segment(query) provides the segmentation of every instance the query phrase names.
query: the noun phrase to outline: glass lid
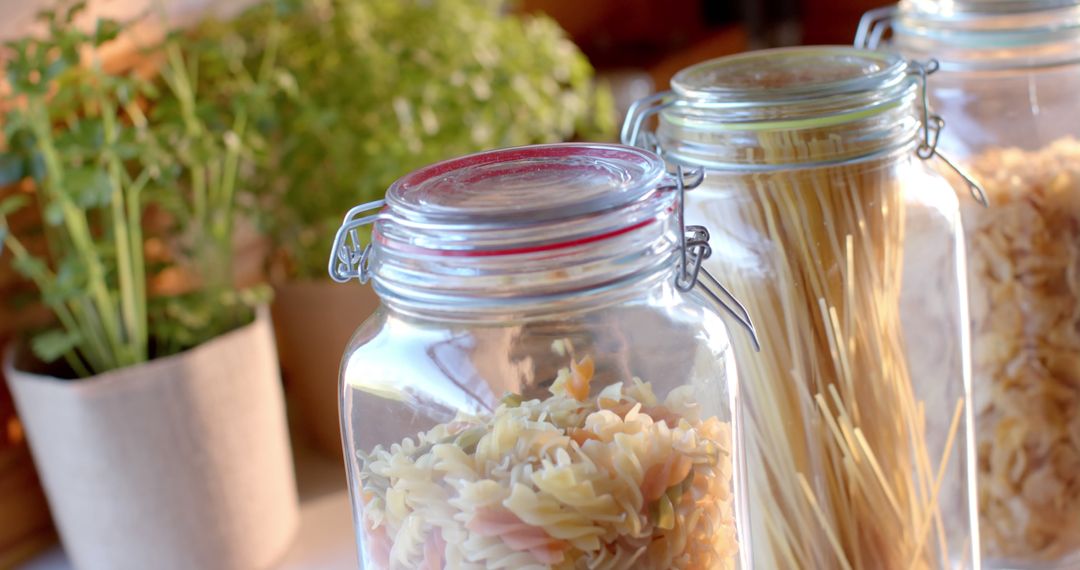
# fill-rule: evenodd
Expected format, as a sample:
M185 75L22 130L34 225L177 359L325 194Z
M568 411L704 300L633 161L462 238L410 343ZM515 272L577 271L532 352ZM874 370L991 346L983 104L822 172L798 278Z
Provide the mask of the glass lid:
M374 279L381 296L401 290L416 298L421 290L437 297L452 289L471 298L479 296L498 298L510 293L497 290L511 281L532 280L541 288L553 271L564 281L570 274L583 278L609 279L611 259L637 261L614 263L620 267L666 266L679 243L680 220L676 214L681 185L659 156L644 149L614 144L564 143L490 150L430 165L403 176L388 189L385 199L351 208L336 233L328 268L332 278L339 282ZM360 230L371 225L370 236Z
M904 50L939 59L945 67L996 67L1015 59L1015 64L1022 66L1042 65L1076 60L1076 46L1080 29L1080 0L901 0L892 26L894 41ZM998 61L979 61L977 55L981 52L990 52ZM949 54L949 49L974 50L972 54ZM1010 53L1006 50L1032 48L1038 50L1028 53ZM1054 48L1054 42L1065 42L1069 44Z
M900 3L907 9L929 15L933 14L943 17L980 14L985 15L1017 14L1065 8L1080 5L1080 1L1076 0L904 0Z
M812 97L865 91L869 89L881 89L883 83L889 83L903 77L907 65L902 58L888 53L857 49L844 46L803 47L763 50L711 60L689 67L676 74L672 81L672 89L681 97L719 101L733 101L777 103L787 100L801 100Z
M398 180L388 190L386 198L390 213L396 218L419 223L480 226L530 224L578 217L610 210L635 202L656 189L665 175L664 164L657 156L643 150L619 145L567 143L493 150L446 161L416 171Z

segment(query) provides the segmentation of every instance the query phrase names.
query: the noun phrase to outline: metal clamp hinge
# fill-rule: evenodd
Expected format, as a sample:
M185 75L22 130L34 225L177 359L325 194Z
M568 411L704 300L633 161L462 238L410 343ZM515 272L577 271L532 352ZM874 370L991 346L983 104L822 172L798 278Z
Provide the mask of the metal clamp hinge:
M661 149L654 133L645 127L646 122L651 118L663 110L674 105L676 100L671 91L663 91L635 101L629 108L621 130L620 139L623 144L643 148L662 155Z
M704 169L698 169L685 176L682 166L677 166L675 176L676 189L679 193L678 200L678 211L680 231L679 237L680 259L674 282L677 289L686 293L698 286L701 291L744 328L749 335L755 351L760 351L760 346L755 326L749 313L743 304L702 265L703 261L711 256L712 250L709 244L710 234L704 226L695 225L687 226L685 222L685 192L699 186L704 180ZM703 282L701 276L707 278Z
M857 31L854 46L858 48L869 49L876 49L880 46L885 34L891 29L896 12L896 6L887 6L867 11L861 19Z
M328 265L329 276L336 282L345 283L355 278L366 284L370 279L370 267L372 252L372 243L363 243L358 230L362 227L371 224L380 218L380 213L363 216L365 213L381 209L385 203L384 199L356 206L349 210L336 233Z
M916 75L919 82L919 94L922 110L921 131L922 140L916 150L916 155L923 161L936 157L956 174L965 183L971 196L982 206L988 206L988 199L982 187L970 176L938 150L940 135L945 126L945 122L942 117L931 112L930 108L928 90L928 77L940 68L939 62L932 59L925 63L913 60L909 62L909 73Z

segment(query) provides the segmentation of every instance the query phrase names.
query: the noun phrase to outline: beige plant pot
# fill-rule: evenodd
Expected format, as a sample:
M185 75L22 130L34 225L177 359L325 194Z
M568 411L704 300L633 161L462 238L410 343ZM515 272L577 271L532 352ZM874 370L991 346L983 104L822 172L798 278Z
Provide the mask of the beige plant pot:
M79 570L249 570L268 567L287 550L299 524L299 510L271 323L263 310L255 322L182 354L80 380L67 380L23 371L15 349L7 352L4 369L67 554Z
M354 332L378 306L378 299L371 287L352 284L337 284L327 279L289 282L276 287L272 308L279 355L287 392L303 431L317 449L330 457L342 457L342 446L338 407L338 372L345 347Z

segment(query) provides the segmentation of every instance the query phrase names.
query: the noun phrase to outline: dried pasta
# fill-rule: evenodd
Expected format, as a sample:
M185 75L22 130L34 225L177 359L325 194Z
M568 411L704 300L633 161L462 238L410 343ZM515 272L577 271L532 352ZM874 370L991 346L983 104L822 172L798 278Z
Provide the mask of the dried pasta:
M778 166L774 170L751 174L719 174L710 178L689 205L718 235L727 255L709 260L756 321L762 349L756 354L743 339L736 339L745 424L750 548L755 568L903 570L962 567L966 544L949 542L939 498L963 422L964 400L946 402L942 451L928 451L926 407L909 369L900 306L907 209L902 171L910 155L891 154L835 166L799 168L799 163L870 153L840 128L827 132L761 132L746 150L747 161ZM962 385L959 368L954 378L942 377L927 381Z
M976 438L978 449L979 505L984 551L991 556L1029 560L1054 560L1080 549L1080 141L1066 137L1034 152L1013 148L990 149L971 160L967 166L986 191L992 207L968 211L965 221L968 237L971 276Z
M702 419L688 386L671 391L661 403L649 384L636 379L591 393L592 361L587 358L560 372L544 400L523 401L508 395L490 417L461 416L417 436L360 456L359 479L363 505L359 528L368 570L427 569L495 570L576 569L714 570L734 568L737 552L732 493L731 434L729 424L712 417Z

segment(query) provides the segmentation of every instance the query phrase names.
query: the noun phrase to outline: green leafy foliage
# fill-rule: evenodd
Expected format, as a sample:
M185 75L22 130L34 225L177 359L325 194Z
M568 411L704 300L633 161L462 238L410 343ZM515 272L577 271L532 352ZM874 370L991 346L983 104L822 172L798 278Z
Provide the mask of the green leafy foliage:
M69 331L61 329L53 329L38 334L31 341L32 348L36 355L46 361L56 360L76 349L82 341L78 331Z
M264 67L267 53L276 53L280 68L271 74L275 95L262 101L270 106L257 124L265 138L274 166L256 186L260 189L259 206L278 246L285 252L293 276L323 276L329 244L344 212L353 205L379 198L392 181L411 170L436 161L489 148L611 135L614 118L610 93L594 86L592 66L555 23L546 17L508 15L505 1L483 0L278 0L257 5L230 22L207 22L197 30L198 37L224 47L221 52L239 55L252 73ZM236 93L235 76L223 62L204 65L199 93Z
M47 34L4 43L5 75L11 88L3 102L5 112L0 158L0 182L8 184L27 179L34 185L42 226L14 235L6 220L31 202L19 194L0 201L0 241L13 255L13 267L36 285L40 300L55 313L57 327L33 337L30 345L41 360L64 359L76 375L85 376L134 364L189 348L250 321L253 307L266 300L265 289L237 292L232 283L232 237L236 206L266 159L260 132L250 125L267 109L275 66L271 55L264 60L263 75L249 75L237 54L221 54L211 44L169 38L145 54L166 61L157 80L146 79L134 74L110 74L103 69L98 49L124 31L119 23L101 20L91 32L82 32L72 24L82 4L42 13ZM179 293L156 296L149 286L157 272L170 269L188 275L191 285ZM196 82L202 61L212 61L221 67L213 72L223 87L208 97L197 97ZM146 259L147 237L167 244L168 259ZM27 238L43 238L42 247L32 247ZM160 221L148 227L149 217Z

